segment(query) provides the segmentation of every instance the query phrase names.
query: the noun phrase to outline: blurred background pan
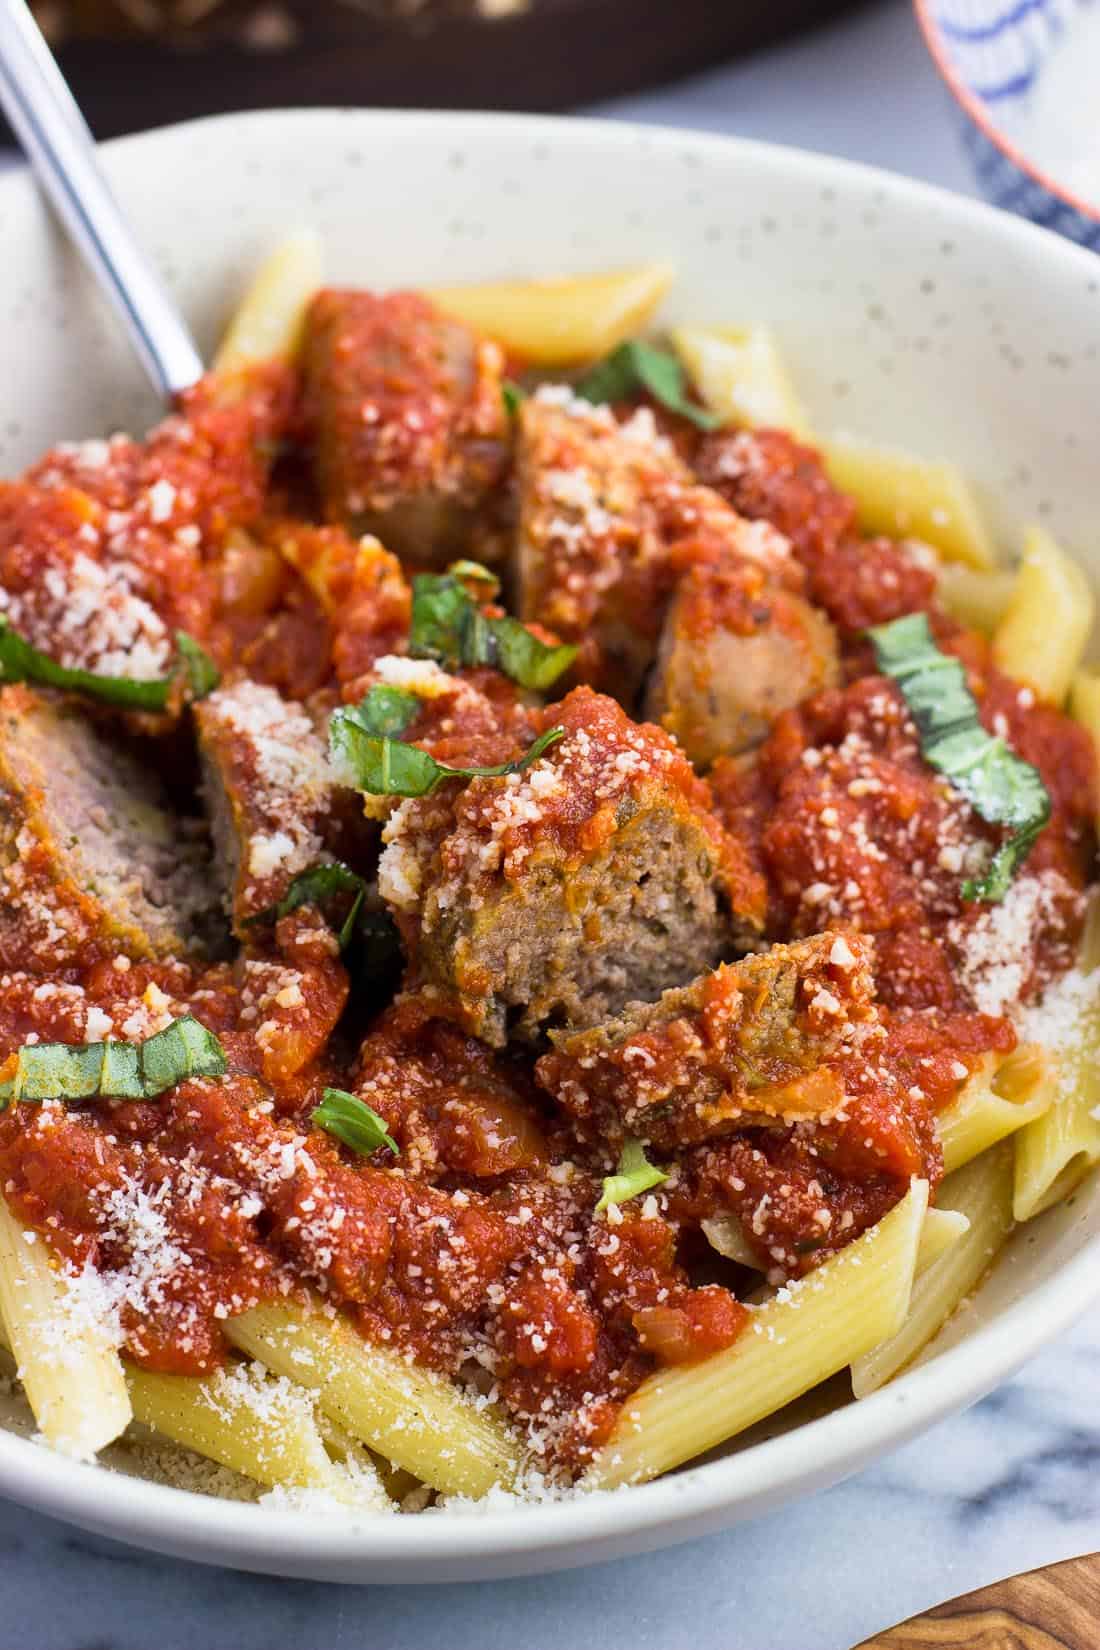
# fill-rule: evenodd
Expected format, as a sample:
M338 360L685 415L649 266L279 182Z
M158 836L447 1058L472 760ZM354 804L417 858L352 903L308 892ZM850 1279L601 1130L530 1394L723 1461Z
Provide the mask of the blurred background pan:
M102 137L207 113L264 106L353 104L542 110L564 109L670 80L815 25L851 5L848 0L634 0L31 0L31 9L47 35L97 135Z

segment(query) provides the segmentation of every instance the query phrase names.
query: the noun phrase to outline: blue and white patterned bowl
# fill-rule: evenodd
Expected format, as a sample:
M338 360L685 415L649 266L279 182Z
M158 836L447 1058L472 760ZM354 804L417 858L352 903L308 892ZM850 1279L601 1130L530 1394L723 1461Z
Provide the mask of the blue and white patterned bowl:
M1053 55L1100 7L1100 0L915 0L916 14L934 60L960 111L963 137L983 193L991 202L1062 234L1081 245L1100 252L1100 206L1083 199L1071 187L1030 160L1021 143L1030 107ZM1096 64L1093 98L1100 96L1100 63ZM1082 117L1087 120L1090 110L1083 106Z

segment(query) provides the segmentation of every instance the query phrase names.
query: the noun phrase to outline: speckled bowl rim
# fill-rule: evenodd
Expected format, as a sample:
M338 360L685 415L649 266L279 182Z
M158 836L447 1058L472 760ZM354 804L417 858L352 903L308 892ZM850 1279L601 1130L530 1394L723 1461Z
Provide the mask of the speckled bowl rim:
M999 151L1022 173L1087 220L1100 224L1100 208L1071 191L1050 174L1042 170L1014 143L1008 138L992 118L985 103L971 91L957 70L951 53L933 13L933 0L913 0L915 15L933 62L950 93L966 115L993 146Z
M135 1545L212 1564L318 1580L402 1583L487 1579L565 1568L665 1546L761 1513L837 1481L990 1391L1100 1298L1100 1235L1067 1238L1064 1229L1053 1244L1080 1243L1056 1273L954 1347L875 1394L766 1441L643 1486L517 1509L376 1519L350 1514L341 1520L312 1518L299 1511L212 1498L66 1460L18 1436L0 1430L0 1492L30 1507ZM244 124L298 123L314 137L328 126L343 142L351 125L363 140L425 133L443 145L491 135L499 142L548 144L575 158L581 178L586 155L666 148L762 170L781 190L785 178L858 193L874 186L916 214L927 212L960 238L978 236L992 258L1027 249L1069 279L1096 277L1094 256L1007 213L877 169L770 144L620 123L528 116L401 111L297 110L222 116L119 139L104 147L109 155L176 141L181 132L221 130L230 154L232 133ZM0 207L9 192L28 189L26 178L17 173L0 179Z

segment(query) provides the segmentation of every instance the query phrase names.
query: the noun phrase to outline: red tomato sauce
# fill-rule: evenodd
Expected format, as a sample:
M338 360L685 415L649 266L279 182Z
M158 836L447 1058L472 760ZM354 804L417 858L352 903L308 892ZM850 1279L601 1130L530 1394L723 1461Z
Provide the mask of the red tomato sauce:
M226 1358L225 1321L259 1301L313 1291L347 1315L365 1335L496 1395L548 1462L576 1468L610 1433L622 1402L654 1369L699 1359L734 1342L750 1317L728 1283L700 1282L703 1222L735 1216L761 1267L778 1281L817 1266L886 1214L919 1175L935 1188L944 1170L935 1119L983 1064L1012 1052L1017 1036L997 989L991 912L962 894L1000 839L925 762L899 690L872 670L865 627L926 610L939 643L962 657L985 724L1041 770L1054 810L1015 889L1029 962L1012 999L1030 1001L1075 959L1095 846L1096 760L1085 732L992 669L987 646L936 611L934 572L912 547L858 537L854 504L831 486L816 454L782 432L692 433L662 417L677 450L640 445L623 501L575 499L610 415L551 432L558 491L539 522L546 623L579 642L578 674L641 684L676 582L693 566L712 591L692 634L751 634L800 593L824 611L839 635L845 683L779 715L759 750L697 774L672 737L583 685L546 708L489 667L438 681L404 736L455 767L513 763L542 731L563 729L565 781L543 772L535 806L526 781L439 786L420 817L454 858L455 886L468 861L521 887L531 868L563 882L598 854L658 783L729 907L765 945L833 931L863 937L868 989L858 1005L837 994L846 1023L875 1016L873 1058L846 1043L806 1074L794 1060L761 1065L765 1082L827 1081L829 1105L798 1122L710 1116L693 1131L669 1116L650 1138L662 1185L596 1214L622 1140L552 1095L555 1055L491 1050L443 1018L432 995L411 989L379 1013L355 993L333 932L309 906L249 931L236 961L135 963L103 941L43 973L0 974L0 1078L28 1042L141 1041L190 1012L222 1041L229 1075L183 1082L154 1101L17 1104L0 1113L0 1185L14 1212L70 1262L99 1274L128 1356L152 1370L199 1375ZM207 648L226 676L267 683L317 716L364 693L381 658L407 651L413 567L360 526L424 537L423 493L451 535L491 501L492 534L515 513L507 479L510 433L499 392L500 355L410 296L359 303L330 293L316 302L306 392L287 368L198 386L144 444L121 438L55 449L20 482L0 485L0 584L9 621L36 646L91 669L123 630L156 660L182 628ZM311 1123L327 1086L354 1092L377 1113L395 1143L360 1157ZM728 978L718 970L704 987L698 1021L643 1046L651 1081L714 1032ZM180 790L194 785L181 721L158 758ZM374 898L379 829L347 834ZM86 610L79 626L61 599L76 583ZM409 958L416 962L412 918L399 913ZM731 520L742 537L727 569ZM114 629L95 631L97 602Z

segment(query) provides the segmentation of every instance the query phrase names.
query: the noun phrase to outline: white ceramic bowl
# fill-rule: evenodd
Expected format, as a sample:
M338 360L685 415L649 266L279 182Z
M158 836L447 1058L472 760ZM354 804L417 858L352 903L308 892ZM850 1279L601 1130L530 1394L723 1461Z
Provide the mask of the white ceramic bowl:
M1093 257L1008 215L881 173L794 151L681 133L518 117L342 112L227 116L112 143L105 159L123 202L208 347L244 278L280 233L312 223L327 239L333 281L381 285L590 269L671 256L682 270L669 313L705 322L765 319L776 327L818 428L841 426L956 458L975 479L1008 542L1024 518L1039 514L1099 573L1098 482L1089 433L1100 398L1100 272ZM244 1503L218 1502L67 1461L0 1432L0 1492L102 1533L181 1556L289 1575L347 1581L414 1582L490 1578L587 1563L674 1542L762 1512L849 1474L999 1383L1100 1293L1100 1190L1095 1187L1018 1233L993 1278L953 1327L953 1348L857 1406L813 1400L810 1420L790 1416L718 1458L648 1486L535 1508L334 1523ZM155 414L138 372L25 177L0 179L0 338L0 473L10 473L52 441L141 424Z

